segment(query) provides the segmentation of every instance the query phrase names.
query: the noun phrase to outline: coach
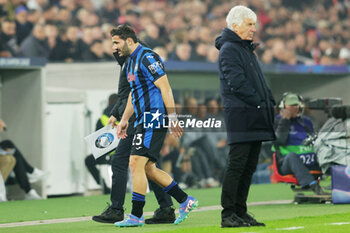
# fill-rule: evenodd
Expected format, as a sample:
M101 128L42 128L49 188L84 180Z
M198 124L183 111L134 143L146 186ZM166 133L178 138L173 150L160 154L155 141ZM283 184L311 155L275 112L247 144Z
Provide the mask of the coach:
M246 202L250 186L252 175L256 168L262 141L274 140L275 138L273 127L274 114L273 109L275 103L270 90L266 83L254 51L256 44L252 42L253 36L256 31L255 27L257 16L251 9L243 6L236 6L231 9L226 19L228 28L224 28L221 34L215 41L216 48L220 50L219 57L219 65L221 96L223 102L227 132L228 142L230 149L228 161L228 166L224 176L222 191L221 202L223 209L221 227L228 227L257 226L265 226L265 224L257 221L247 213L247 209Z

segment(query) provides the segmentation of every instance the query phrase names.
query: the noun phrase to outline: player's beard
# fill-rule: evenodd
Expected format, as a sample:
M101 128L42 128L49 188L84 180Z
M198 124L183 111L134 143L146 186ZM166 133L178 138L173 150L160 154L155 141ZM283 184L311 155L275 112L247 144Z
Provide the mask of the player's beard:
M130 56L130 52L128 47L126 43L124 43L124 44L121 50L120 49L121 55L122 56L126 56L124 57Z

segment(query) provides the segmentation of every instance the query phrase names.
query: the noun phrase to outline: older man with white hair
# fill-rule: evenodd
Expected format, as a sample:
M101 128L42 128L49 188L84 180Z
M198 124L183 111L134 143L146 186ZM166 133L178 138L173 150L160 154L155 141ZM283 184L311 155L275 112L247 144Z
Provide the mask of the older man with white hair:
M221 227L265 226L265 224L257 221L247 213L247 207L246 202L251 182L252 176L256 168L262 141L269 141L275 139L273 126L274 116L273 108L275 103L270 90L266 83L254 51L256 44L252 42L256 27L257 16L252 10L244 6L235 6L230 11L226 19L228 28L224 28L221 34L215 41L216 48L219 49L219 67L221 91L221 97L223 102L225 119L227 131L227 142L230 146L228 162L228 166L224 176L222 191L221 202L223 209Z

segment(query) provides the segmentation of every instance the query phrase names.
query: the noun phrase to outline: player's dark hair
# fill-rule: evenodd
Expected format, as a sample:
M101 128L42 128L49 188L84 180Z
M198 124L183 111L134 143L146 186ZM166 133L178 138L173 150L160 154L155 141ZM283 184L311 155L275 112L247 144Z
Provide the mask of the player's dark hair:
M117 35L118 36L123 40L127 40L125 39L130 38L136 43L138 40L136 36L135 31L129 26L125 24L117 26L117 28L113 28L110 33L112 37Z

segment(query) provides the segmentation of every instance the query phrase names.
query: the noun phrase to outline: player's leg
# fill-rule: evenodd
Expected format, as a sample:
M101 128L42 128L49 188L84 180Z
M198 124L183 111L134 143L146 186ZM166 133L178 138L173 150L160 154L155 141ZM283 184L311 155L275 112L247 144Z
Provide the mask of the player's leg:
M146 224L157 224L172 223L174 222L176 218L175 214L175 210L173 207L172 209L173 203L170 195L163 191L161 187L149 179L148 182L154 193L160 208L156 209L152 217L148 219L144 220Z
M146 173L148 178L158 184L166 192L180 203L179 213L179 217L175 220L174 224L178 224L185 220L190 212L197 206L198 206L198 202L195 198L190 196L186 194L168 174L162 170L156 167L154 161L148 161L145 168Z
M145 157L146 156L131 155L129 165L132 176L133 189L132 198L132 210L130 215L128 215L128 218L122 221L114 223L117 227L126 227L143 226L144 224L143 212L143 208L145 204L145 197L147 189L147 179L145 170L145 166L149 158Z

